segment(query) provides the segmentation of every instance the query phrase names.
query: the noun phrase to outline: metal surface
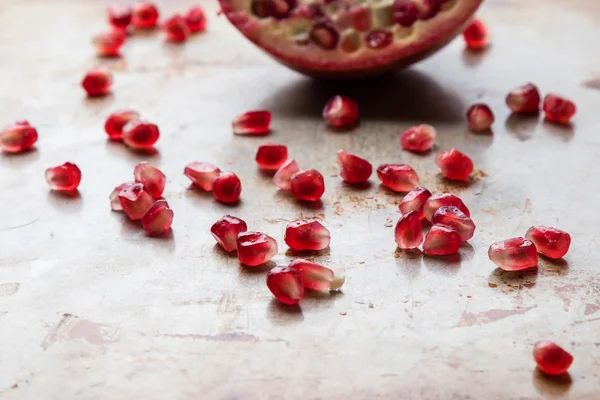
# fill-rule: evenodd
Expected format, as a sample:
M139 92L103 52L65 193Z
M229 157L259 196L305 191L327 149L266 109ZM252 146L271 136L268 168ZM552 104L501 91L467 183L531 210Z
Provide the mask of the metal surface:
M104 4L97 1L4 0L0 4L0 113L3 125L27 117L41 135L35 153L0 157L0 398L5 399L484 399L600 399L600 297L597 195L600 190L599 55L600 8L595 1L489 0L480 13L494 31L493 47L480 54L465 53L460 39L433 58L393 77L349 84L314 82L285 69L245 42L208 2L210 31L181 47L164 44L159 34L133 38L126 45L124 59L103 62L115 71L114 96L88 101L78 84L84 72L97 62L88 38L104 28ZM346 187L337 176L336 151L342 147L374 162L405 162L414 166L428 189L458 193L469 206L479 230L457 259L439 259L395 252L391 223L397 220L396 205L401 198L381 188L374 177L369 188ZM275 236L281 247L275 263L288 262L283 236L285 222L300 216L322 218L333 234L331 249L315 259L348 277L342 295L305 298L297 310L279 307L265 286L265 272L241 268L236 259L217 249L207 229L226 212L239 216L253 229ZM148 239L139 228L110 210L107 197L114 186L132 178L132 167L142 159L156 164L169 176L165 196L175 211L173 235L165 239ZM523 234L531 224L553 225L572 233L574 245L563 263L542 260L537 271L514 274L500 273L486 257L491 242ZM278 191L252 161L257 144L267 141L283 142L302 167L314 167L325 173L327 190L321 204L309 207ZM451 184L441 179L434 166L434 153L421 157L400 151L399 132L422 121L438 127L437 149L455 146L473 157L478 173L470 185ZM576 100L579 110L570 129L557 127L536 119L511 119L503 100L507 90L528 81ZM112 109L133 107L162 128L157 154L148 158L106 140L102 123ZM208 160L239 174L243 182L242 203L230 208L193 189L181 171L192 160ZM531 355L533 343L544 338L557 341L576 356L568 379L549 380L536 373ZM340 134L328 131L319 115L325 100L338 92L356 97L362 109L362 123L355 131ZM78 197L66 198L49 192L43 177L44 168L70 160L84 171ZM243 110L267 108L274 112L273 134L266 138L233 137L228 123ZM468 104L477 100L488 102L497 115L492 135L475 135L467 131L463 115ZM165 13L186 9L190 1L161 1Z

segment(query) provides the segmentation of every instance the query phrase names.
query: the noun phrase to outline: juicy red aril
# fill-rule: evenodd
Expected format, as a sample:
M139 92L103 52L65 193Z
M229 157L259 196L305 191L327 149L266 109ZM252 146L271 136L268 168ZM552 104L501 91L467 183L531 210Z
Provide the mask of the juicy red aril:
M427 220L431 221L434 214L440 207L447 206L452 206L457 207L461 211L467 216L470 217L470 212L469 210L460 198L452 194L445 193L445 194L434 195L429 197L429 198L425 203L423 207L423 211L424 215Z
M400 249L412 249L416 248L423 243L422 224L421 225L422 213L419 211L409 211L400 218L395 228L395 241Z
M566 255L569 249L571 242L571 236L566 232L552 227L538 226L533 226L526 232L526 238L533 242L536 248L538 253L553 259L559 259Z
M47 169L45 172L45 177L48 184L52 190L59 191L75 191L79 185L81 180L81 171L74 163L67 162L62 165Z
M413 0L419 12L419 19L426 20L434 17L440 10L441 5L442 1L438 0Z
M431 196L431 192L425 188L421 187L416 187L408 193L406 195L400 203L399 206L399 210L403 215L411 211L420 211L421 213L420 218L424 218L423 212L425 203Z
M155 202L154 198L149 194L141 183L125 183L118 194L118 198L120 202L122 210L126 213L129 218L133 220L139 220L143 218Z
M162 26L167 41L175 43L182 43L186 40L190 33L187 25L183 17L177 14L165 20Z
M536 247L531 241L521 237L517 237L495 243L490 246L488 253L489 258L500 268L507 271L517 271L537 266L538 258Z
M538 368L545 374L554 376L563 374L567 372L573 362L574 358L573 356L555 343L551 341L543 341L535 344L533 352L533 356Z
M393 191L398 192L408 192L415 188L415 187L420 181L420 180L415 170L411 167L405 164L383 164L377 168L377 174L383 185Z
M452 206L446 206L438 208L431 219L432 224L440 224L449 226L455 229L460 235L462 241L466 241L472 238L476 227L471 218L465 215L459 208Z
M213 182L216 177L221 173L220 169L216 166L210 163L204 162L192 162L186 166L184 170L184 174L193 182L193 184L206 191L211 191L213 187Z
M132 18L132 10L130 6L113 5L108 8L108 19L111 26L118 29L124 30L131 24Z
M207 23L207 19L204 11L202 7L198 6L194 6L188 10L184 16L185 22L188 28L191 33L196 33L203 32L206 28Z
M506 103L511 110L516 113L525 112L539 112L541 100L540 94L538 88L534 85L530 83L516 88L509 92L506 98Z
M337 95L328 101L322 112L322 116L331 127L336 128L347 128L355 125L359 117L358 104L353 100L344 96Z
M325 190L324 178L321 173L313 169L296 172L292 177L290 183L290 188L293 195L299 200L312 201L316 201L321 198Z
M269 133L272 117L270 111L251 111L243 114L234 119L232 122L233 133L237 135L264 135Z
M296 0L252 0L251 5L252 13L261 18L274 17L272 18L281 19L285 18L289 16L292 9L296 4Z
M461 238L459 233L453 228L449 226L438 224L434 224L426 235L423 246L423 252L427 255L450 255L455 253L459 250L461 243Z
M463 37L468 48L474 50L478 50L486 47L489 43L489 33L487 28L485 24L480 20L474 19L467 27L463 32Z
M168 203L164 200L157 200L143 217L141 222L144 229L150 236L157 236L166 233L171 227L174 215L173 211L169 207Z
M217 176L213 181L212 191L215 198L219 201L225 203L234 203L239 199L242 189L241 181L233 172L224 172Z
M26 121L19 121L6 127L0 131L0 147L4 152L15 153L23 152L31 149L38 140L37 130Z
M362 32L368 31L371 27L372 23L372 16L371 9L367 7L360 5L352 7L349 11L352 23L352 27L357 31Z
M430 125L423 124L411 128L403 132L401 136L401 145L403 149L415 152L425 152L430 150L434 143L436 136L436 131L434 127Z
M265 263L278 253L278 247L275 239L263 233L257 232L240 232L237 237L237 244L238 258L241 263L248 266L257 266Z
M547 94L544 99L543 106L543 110L548 121L555 122L567 125L576 112L576 107L574 103L567 99L554 94Z
M314 4L301 4L295 7L290 13L290 17L300 17L308 19L312 19L317 16L323 16L323 13L319 4L312 3Z
M125 42L126 38L125 33L119 30L113 30L113 31L96 35L93 37L92 42L96 49L97 55L101 57L115 57L119 56L119 52L121 48Z
M304 296L304 289L300 275L298 271L289 267L283 266L279 266L270 270L267 275L266 280L267 286L277 300L286 305L296 305Z
M277 187L283 190L289 190L291 185L291 177L300 170L296 161L294 159L285 161L277 171L273 177L273 181Z
M414 3L409 0L397 0L394 4L392 18L394 22L400 25L406 27L411 27L418 18L419 11L418 10Z
M165 175L157 168L145 162L139 162L134 169L134 174L135 182L143 184L147 191L156 199L160 199L164 191L166 180Z
M315 263L302 259L296 259L289 264L289 268L293 269L299 272L303 286L306 289L318 291L339 290L343 284L345 280L343 277L336 277L333 271L330 269Z
M81 83L82 86L88 95L89 96L101 96L105 95L109 93L112 82L112 74L106 70L102 68L98 67L88 72L84 77Z
M273 143L268 143L260 146L257 151L255 159L260 168L268 170L278 170L283 164L287 159L288 153L287 146Z
M123 129L126 124L131 121L139 119L139 113L135 111L129 110L119 110L109 115L104 125L105 131L111 140L121 140L123 137Z
M383 48L391 44L393 40L392 33L387 31L381 30L374 30L366 36L365 40L369 48L378 49Z
M297 220L287 224L284 239L285 242L292 250L299 251L309 250L314 251L322 250L328 247L330 243L330 231L322 225L319 221Z
M473 162L468 156L455 149L449 149L441 152L436 159L436 163L444 176L449 179L456 180L464 180L468 179L473 170Z
M213 224L210 230L212 235L220 246L227 252L231 252L237 249L237 238L239 233L247 231L247 224L239 218L230 215L226 215Z
M123 211L120 201L118 196L120 192L125 186L134 184L136 182L127 182L115 187L115 188L111 193L109 197L111 208L111 210L116 211Z
M157 125L147 122L139 120L132 120L123 127L123 140L126 145L134 149L151 149L159 138L160 132Z
M158 9L153 3L144 1L139 3L134 6L133 10L132 19L133 25L137 28L147 29L156 27L158 21L159 15Z
M339 34L331 22L327 21L322 21L315 24L310 31L309 36L312 41L316 44L322 48L326 50L331 50L337 47L339 40Z
M337 161L341 168L340 174L343 180L348 183L364 183L369 179L372 173L372 165L366 160L342 150L340 150L337 157Z
M494 122L495 118L490 108L485 104L479 103L471 106L468 110L466 114L467 119L470 129L475 132L480 132L487 131L491 126Z

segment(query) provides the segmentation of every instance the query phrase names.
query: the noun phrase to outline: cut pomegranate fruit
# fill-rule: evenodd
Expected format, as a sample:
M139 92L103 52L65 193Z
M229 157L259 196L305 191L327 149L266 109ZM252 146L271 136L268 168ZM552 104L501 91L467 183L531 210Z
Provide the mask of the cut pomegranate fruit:
M342 150L340 150L337 157L337 161L341 168L340 174L343 180L348 183L364 183L369 179L372 173L372 165L366 160Z
M283 164L287 159L288 155L288 151L286 145L271 143L260 145L257 151L255 159L260 168L268 170L278 170Z
M296 172L292 177L290 183L290 188L293 195L299 200L312 201L318 201L322 196L325 190L324 178L321 173L313 169Z
M271 112L262 110L264 111L250 111L243 114L234 119L232 122L233 133L237 135L265 135L269 133L272 117Z
M4 152L11 153L18 153L27 151L33 148L38 139L38 134L36 129L30 125L28 121L18 121L13 124L4 128L0 132L0 147Z
M482 1L478 0L456 0L452 1L434 0L390 0L385 2L325 1L313 2L311 8L307 3L293 0L220 0L222 10L232 24L245 36L280 62L293 69L312 76L346 78L378 75L409 65L428 56L449 42L464 29ZM415 29L409 34L404 30L414 25Z
M409 211L400 218L395 228L395 238L398 248L403 249L414 249L421 245L423 242L422 223L421 225L422 213L419 211Z
M415 152L425 152L430 150L434 143L436 136L436 131L434 127L426 124L422 124L411 128L403 132L401 136L401 145L403 149Z
M539 112L541 100L540 94L538 88L534 85L530 83L516 88L509 92L506 98L506 103L511 110L516 113Z
M173 211L169 207L168 203L164 200L157 200L143 217L141 221L144 230L151 236L158 236L170 231L174 215Z
M237 235L237 244L238 258L241 263L248 266L257 266L265 263L270 260L273 256L277 254L278 250L277 242L271 237L263 233L257 232L242 232Z
M555 343L551 341L543 341L535 344L533 352L533 356L538 368L545 374L555 376L563 374L567 372L573 362L574 358L573 356Z
M486 104L478 103L471 106L468 110L466 114L467 119L470 129L474 132L483 132L489 130L494 122L495 118L490 108Z
M537 266L538 262L538 257L536 247L531 241L521 237L517 237L495 243L490 246L488 253L489 258L500 268L507 271L517 271Z
M535 245L537 252L547 257L554 259L558 259L564 257L568 252L571 242L571 236L566 232L552 227L538 226L533 226L526 232L526 238L530 240Z
M129 110L119 110L110 114L105 123L104 127L106 132L108 136L111 140L121 140L123 137L123 129L126 124L131 121L139 119L140 117L139 113L135 111Z
M210 230L212 235L220 246L227 252L231 252L237 249L237 238L240 232L247 232L247 224L239 218L230 215L226 215L213 224Z
M242 189L241 181L233 172L223 172L216 177L213 181L212 191L215 198L219 201L225 203L234 203L239 199Z
M152 149L159 138L160 132L157 125L147 122L139 120L132 120L123 127L123 140L126 145L134 149Z
M159 14L157 7L153 3L145 1L141 1L133 7L132 20L133 25L137 28L146 29L155 28L158 22Z
M283 190L289 190L291 185L291 177L300 170L296 161L292 159L284 162L278 170L273 177L273 181L277 187Z
M404 164L383 164L377 168L377 174L383 185L393 191L398 192L408 192L415 188L420 181L419 177L414 169L408 165Z
M314 220L310 221L306 220L297 220L287 224L284 239L285 243L294 251L303 251L307 250L316 251L326 249L330 243L330 231L322 225L319 221Z
M458 208L454 206L445 206L439 208L434 214L431 220L432 224L438 224L450 226L456 230L460 235L462 241L466 241L472 238L476 228L474 222Z
M107 95L110 91L112 83L112 74L103 68L99 67L96 68L88 72L84 77L81 83L82 86L88 95L92 97L96 96L100 96Z
M67 162L59 166L48 168L45 172L45 179L52 190L70 192L76 190L80 183L81 179L81 171L74 163Z
M452 148L441 152L436 159L436 164L446 178L453 180L467 180L472 172L473 170L473 162L469 157L456 149Z
M343 128L349 128L355 126L359 117L359 112L357 103L353 99L343 96L337 95L328 101L323 110L322 115L323 117L331 127L340 129Z
M187 11L184 17L186 23L188 28L191 33L197 33L205 31L207 23L207 19L204 11L202 7L198 6L194 6Z
M277 300L286 305L296 305L304 296L304 287L302 284L300 273L296 270L286 266L279 266L270 270L267 275L266 280L267 286Z
M126 213L129 218L133 220L139 220L143 218L155 202L154 198L149 194L141 183L125 183L122 187L118 195L122 210Z
M165 34L166 40L173 43L182 43L186 41L190 33L189 29L184 18L178 14L176 14L169 18L162 24L162 28Z
M399 210L403 215L411 211L421 211L420 218L424 218L424 206L426 202L432 195L430 191L425 188L421 187L416 187L407 194L399 204Z
M465 41L467 48L473 50L480 50L488 46L489 42L489 34L487 26L479 19L474 19L467 27L463 32L463 37Z
M126 30L132 21L132 11L131 7L127 6L117 5L113 5L108 7L108 20L110 25L115 28L122 30Z
M193 184L206 191L211 191L213 187L213 182L216 177L221 173L220 169L216 166L210 163L204 162L192 162L186 166L184 170L184 174L193 182Z
M440 207L447 206L452 206L456 207L461 211L467 216L470 217L470 212L469 210L460 198L452 194L445 193L431 196L425 203L423 207L423 211L424 215L427 220L431 221L434 214Z
M317 291L338 291L346 280L342 277L337 277L332 270L321 265L302 259L296 259L289 264L289 268L296 270L300 273L302 283L305 289Z
M427 255L448 255L455 254L459 249L462 241L459 233L453 228L449 226L440 224L434 224L425 237L423 245L423 252Z
M139 162L134 169L134 174L135 182L142 183L148 192L156 199L160 199L164 191L166 180L165 174L157 168L146 162Z
M135 182L127 182L115 187L115 188L111 193L109 197L111 208L111 210L116 211L123 211L120 201L118 196L121 190L126 186L135 184Z
M124 32L120 30L113 30L113 31L96 35L93 37L92 42L96 49L97 55L101 57L118 57L121 48L125 42L126 36Z
M544 99L543 104L543 108L547 121L563 124L565 125L569 123L571 119L576 112L576 106L572 101L554 94L547 94Z

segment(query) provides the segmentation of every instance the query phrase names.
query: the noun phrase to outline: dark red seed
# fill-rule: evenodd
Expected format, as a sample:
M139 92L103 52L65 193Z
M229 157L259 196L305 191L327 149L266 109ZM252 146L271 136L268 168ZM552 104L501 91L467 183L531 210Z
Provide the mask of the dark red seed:
M424 209L424 205L431 196L431 192L425 188L421 187L416 187L407 194L399 204L399 210L403 215L411 211L421 211L421 218L425 217L423 213Z
M159 14L157 7L153 3L145 1L141 1L133 7L132 20L133 25L137 28L147 29L156 27L158 22Z
M476 227L473 221L458 208L453 206L445 206L439 208L434 214L432 218L432 224L440 224L449 226L455 229L460 235L462 241L466 241L472 238Z
M119 110L110 114L105 123L104 127L106 132L108 136L111 140L121 140L123 137L123 129L126 124L131 121L139 119L140 117L139 113L135 111L129 110Z
M533 242L536 248L538 253L542 254L547 257L554 259L558 259L564 257L568 252L571 242L571 236L566 232L552 227L538 226L533 226L526 232L526 238Z
M309 169L298 172L291 177L290 188L293 195L299 200L312 201L318 201L322 196L325 190L324 178L321 173L313 169Z
M113 5L108 8L108 19L111 26L118 29L124 30L131 24L132 18L132 11L131 7L127 6L119 5Z
M384 164L378 167L377 172L379 178L384 186L395 192L408 192L415 188L420 181L419 177L414 169L408 165L404 164Z
M89 96L102 96L107 94L110 92L110 88L112 84L112 74L106 70L100 67L97 67L86 74L83 79L81 83L82 86L88 95Z
M134 178L136 183L142 183L148 192L156 199L160 199L164 191L166 180L165 174L157 168L146 162L139 162L134 169Z
M516 271L538 266L538 257L536 247L531 241L521 237L517 237L498 242L491 245L488 252L489 258L500 268L507 271Z
M38 139L38 134L36 129L30 125L28 121L18 121L13 124L4 128L0 132L0 147L4 152L11 153L18 153L28 151L34 146Z
M401 136L401 145L403 149L415 152L425 152L430 150L434 143L436 136L436 131L434 127L426 124L422 124L411 128L403 132Z
M159 138L160 132L157 125L147 122L139 120L132 120L123 127L123 140L126 145L134 149L151 149Z
M232 122L233 133L237 135L265 135L269 133L271 120L272 119L271 112L262 110L260 111L253 111L247 112L239 116L235 119Z
M284 162L278 170L273 177L273 181L278 188L282 190L290 190L292 176L300 170L296 161L292 159Z
M320 47L326 50L331 50L337 47L339 40L339 34L331 22L327 21L322 21L315 24L312 28L309 35L310 39L316 44Z
M309 19L313 19L314 17L323 16L323 12L319 4L314 3L312 4L301 4L294 8L290 13L290 17L299 17Z
M47 169L45 172L45 177L48 184L52 190L59 191L67 191L65 192L75 191L79 185L81 180L81 171L74 163L67 162L62 165Z
M409 0L397 0L394 4L393 13L392 18L394 22L400 25L406 27L411 27L418 18L419 12L417 8L414 3Z
M144 216L141 221L144 230L151 236L158 236L170 231L174 215L173 211L169 207L168 203L164 200L157 200L152 206L148 212Z
M277 300L286 305L296 305L304 296L304 288L301 279L300 274L297 270L284 266L279 266L272 269L268 272L266 280L267 286Z
M391 44L393 40L393 36L391 32L382 30L373 30L367 35L365 39L367 46L373 49L380 49L386 47Z
M238 234L237 243L238 259L243 264L251 267L260 265L265 263L278 253L278 249L277 242L271 237L263 233L257 232L242 232Z
M214 197L219 201L225 203L234 203L239 199L242 189L241 181L233 172L223 172L214 179L212 190Z
M304 250L316 251L326 249L330 243L330 231L322 225L319 221L313 220L297 220L287 224L284 239L285 243L293 250L298 251L306 251Z
M342 150L340 150L337 157L337 161L341 168L340 174L343 180L348 183L364 183L369 179L372 173L372 165L366 160Z
M547 121L563 124L565 125L569 123L571 119L576 112L576 107L574 103L567 99L554 94L547 94L544 99L543 108Z
M467 119L470 129L474 132L483 132L489 130L494 122L495 118L490 108L485 104L479 103L471 106L468 110L466 114Z
M141 183L125 183L122 187L118 195L122 210L126 213L129 218L133 220L139 220L143 218L155 202L154 198L149 194Z
M431 221L434 214L440 207L447 206L452 206L456 207L462 211L466 216L470 217L470 212L469 210L460 198L452 194L445 193L431 196L425 203L423 207L423 211L424 215L427 220Z
M202 32L206 30L207 20L205 13L202 7L198 6L194 6L187 11L184 17L186 25L191 33L197 33Z
M573 362L574 358L573 356L555 343L551 341L544 341L536 343L533 352L533 356L538 368L545 374L553 376L561 375L567 372Z
M101 57L118 57L121 48L125 42L126 36L124 32L120 30L113 30L113 31L96 35L93 37L92 42L96 49L97 55Z
M427 255L449 255L454 254L459 250L461 243L461 238L459 233L453 228L449 226L438 224L434 224L427 234L423 246L423 252Z
M263 169L270 170L278 170L283 164L287 160L288 154L287 146L273 143L268 143L260 146L257 151L255 159L259 167Z
M423 243L422 224L421 225L422 213L419 211L410 211L402 216L396 225L395 230L395 238L398 248L403 249L415 249Z
M213 187L213 182L216 177L221 173L220 169L216 166L210 163L204 162L192 162L186 166L184 170L184 174L197 186L206 191L211 191Z
M441 152L436 159L436 163L445 177L454 180L464 180L468 179L473 170L473 162L469 157L456 149L452 148Z
M169 18L162 24L162 28L165 34L166 40L173 43L182 43L186 41L190 33L187 25L184 18L178 14L176 14Z
M353 99L343 96L337 95L328 101L322 112L322 116L331 127L336 128L347 128L355 126L359 117L359 112L357 103Z
M297 270L300 274L302 283L305 289L317 291L334 291L339 290L345 281L344 277L337 277L332 270L321 265L302 259L296 259L290 263L289 268Z
M226 215L213 224L210 230L212 235L220 246L227 252L231 252L237 249L237 238L240 232L247 232L247 224L239 218L230 215Z
M465 41L467 48L474 50L479 50L484 48L488 46L489 42L489 33L486 25L482 21L478 19L474 19L467 27L463 32L463 37Z
M418 18L422 20L427 20L434 17L440 10L441 5L442 1L440 0L412 0L417 8L419 13Z
M516 113L525 112L539 112L541 100L540 94L538 88L529 82L528 84L518 87L509 92L506 98L506 103L511 110Z
M371 28L372 24L372 17L371 8L360 5L352 6L349 11L351 19L352 25L355 31L362 32L366 32Z

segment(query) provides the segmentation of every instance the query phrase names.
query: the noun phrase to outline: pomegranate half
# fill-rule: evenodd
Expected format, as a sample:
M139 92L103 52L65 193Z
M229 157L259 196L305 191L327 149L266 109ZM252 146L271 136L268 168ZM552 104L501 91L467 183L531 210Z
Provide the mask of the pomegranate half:
M407 66L428 56L441 48L462 32L483 0L249 0L219 0L223 12L234 26L251 41L283 64L299 72L316 77L332 77L341 78L374 76Z

